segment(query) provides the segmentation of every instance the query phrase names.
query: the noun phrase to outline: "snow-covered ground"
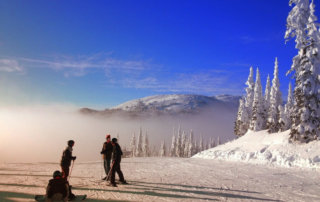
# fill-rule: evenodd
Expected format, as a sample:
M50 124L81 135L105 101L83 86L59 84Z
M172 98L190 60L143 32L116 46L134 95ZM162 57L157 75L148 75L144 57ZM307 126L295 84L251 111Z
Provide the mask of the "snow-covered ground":
M244 136L220 146L201 152L192 158L217 159L231 161L239 161L260 164L264 164L287 167L293 167L312 168L318 170L320 169L320 141L314 141L307 144L289 143L289 136L290 130L283 132L270 134L266 131L253 132L251 131L247 132Z
M320 172L310 169L269 167L265 166L215 160L201 159L189 158L191 159L175 158L129 158L123 160L121 166L129 185L119 185L117 188L106 186L106 182L100 180L102 173L102 166L101 162L75 163L70 182L74 187L74 194L88 194L88 201L211 201L319 201L320 197L319 186ZM53 171L60 168L57 163L32 163L26 164L20 163L18 164L0 164L0 201L32 201L33 194L43 194L48 181L51 177Z

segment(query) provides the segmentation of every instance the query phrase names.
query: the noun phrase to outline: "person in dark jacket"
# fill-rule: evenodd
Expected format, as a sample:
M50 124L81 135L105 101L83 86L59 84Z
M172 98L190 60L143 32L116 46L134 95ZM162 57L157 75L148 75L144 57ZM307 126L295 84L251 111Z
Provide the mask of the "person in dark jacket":
M111 138L110 134L107 134L106 137L106 142L104 142L102 150L100 153L103 155L104 163L104 168L106 175L107 176L102 179L105 180L106 180L110 170L110 164L112 155L113 147L111 142Z
M68 201L69 187L68 182L63 178L62 177L62 173L59 171L55 171L53 174L53 179L49 180L49 182L46 191L46 201L48 202L60 200L58 201Z
M123 154L120 146L117 142L117 138L113 138L112 140L113 150L112 159L113 161L111 171L111 178L110 185L114 186L115 187L117 186L115 182L115 173L117 172L119 176L119 179L122 184L127 184L127 183L124 178L123 174L120 167L121 158L122 154Z
M62 177L66 180L68 179L69 173L69 168L71 164L72 159L73 161L76 160L76 156L72 156L72 152L73 148L72 148L74 145L74 141L69 139L67 148L63 151L61 162L60 164L62 169Z

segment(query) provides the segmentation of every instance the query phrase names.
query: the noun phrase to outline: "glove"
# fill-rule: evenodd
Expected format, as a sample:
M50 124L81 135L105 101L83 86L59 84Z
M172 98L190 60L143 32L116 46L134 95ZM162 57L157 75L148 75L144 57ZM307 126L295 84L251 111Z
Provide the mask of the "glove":
M76 156L75 155L72 159L72 160L76 160Z

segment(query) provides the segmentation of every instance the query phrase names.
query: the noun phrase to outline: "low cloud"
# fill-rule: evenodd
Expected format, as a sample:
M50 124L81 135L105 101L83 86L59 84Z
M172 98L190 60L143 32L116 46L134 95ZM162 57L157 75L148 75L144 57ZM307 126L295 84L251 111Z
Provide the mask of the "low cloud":
M195 139L198 143L201 136L206 140L210 138L219 138L223 142L234 138L233 131L233 124L236 113L236 109L218 107L206 110L200 114L188 115L184 114L177 116L156 116L145 119L123 117L117 116L106 118L94 116L86 116L79 113L77 107L70 105L32 105L34 106L4 107L0 107L0 123L2 124L0 130L0 163L9 162L53 162L58 163L61 159L61 155L66 146L68 140L73 139L76 143L74 149L74 153L77 157L77 162L90 161L98 161L101 159L100 152L107 133L114 137L119 136L119 142L123 150L130 150L130 143L133 133L137 138L141 126L143 131L143 135L148 134L151 149L159 150L160 142L164 140L168 150L171 144L172 132L180 126L188 134L193 129Z
M5 72L22 72L23 70L22 66L21 66L17 60L11 59L0 59L0 71Z

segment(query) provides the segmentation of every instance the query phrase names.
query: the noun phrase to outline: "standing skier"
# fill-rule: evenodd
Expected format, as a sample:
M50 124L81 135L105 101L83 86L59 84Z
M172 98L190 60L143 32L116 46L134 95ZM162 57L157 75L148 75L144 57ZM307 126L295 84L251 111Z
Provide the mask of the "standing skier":
M70 140L69 139L67 148L63 151L61 162L60 164L62 169L62 177L66 180L68 180L69 172L70 171L69 168L71 164L71 160L76 160L76 156L72 156L72 152L73 148L75 142L72 140Z
M123 154L120 146L117 142L117 138L113 138L112 140L113 150L112 160L113 160L111 171L111 180L110 185L115 187L117 186L115 182L115 173L117 172L119 176L120 180L121 183L123 184L127 184L127 183L124 178L123 174L120 167L121 157L122 153Z
M102 150L100 153L103 155L104 163L104 167L106 175L107 176L102 179L105 180L106 180L110 170L110 164L112 155L113 147L111 142L111 138L110 134L107 134L106 137L106 142L104 142Z

